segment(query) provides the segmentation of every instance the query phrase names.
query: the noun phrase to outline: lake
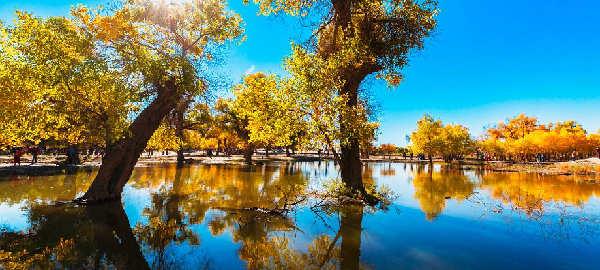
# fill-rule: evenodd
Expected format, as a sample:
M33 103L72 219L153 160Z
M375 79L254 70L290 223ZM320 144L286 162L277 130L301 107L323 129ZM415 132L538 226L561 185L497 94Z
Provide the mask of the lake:
M600 184L588 176L543 176L536 174L491 172L482 168L463 170L446 167L399 163L367 163L363 170L364 183L392 193L393 200L386 207L336 206L304 194L313 190L319 190L339 176L335 163L324 162L275 162L253 166L231 165L193 165L180 169L170 165L136 168L123 194L122 202L83 206L55 203L71 200L83 194L95 175L94 171L55 176L0 178L0 251L0 269L20 266L64 269L100 268L105 269L297 269L600 269L600 199ZM295 203L293 210L286 215L265 214L252 208L278 208Z

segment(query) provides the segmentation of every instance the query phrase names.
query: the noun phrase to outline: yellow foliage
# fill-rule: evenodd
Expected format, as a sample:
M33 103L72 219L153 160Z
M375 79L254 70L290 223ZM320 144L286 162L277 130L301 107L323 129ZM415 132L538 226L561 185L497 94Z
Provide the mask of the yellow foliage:
M58 264L68 262L71 257L73 257L74 240L63 240L62 237L56 247L47 247L40 252L31 254L29 251L25 250L18 252L6 252L0 249L0 262L3 269L12 270L43 269L51 269Z
M0 131L0 147L17 146L27 142L56 141L67 144L109 145L130 134L127 127L142 105L146 105L164 86L166 81L175 82L177 87L173 99L178 99L184 95L194 96L205 89L197 67L204 61L212 61L211 49L231 40L243 39L243 23L240 16L227 9L225 1L217 0L193 1L174 1L132 0L123 2L117 9L108 12L79 5L71 9L71 16L40 18L29 13L17 12L15 24L11 26L0 25Z
M539 124L536 118L527 117L522 114L516 117L487 130L488 136L479 142L479 147L481 151L501 155L507 155L515 157L519 156L523 157L542 153L552 155L556 159L570 158L573 151L581 153L593 153L600 145L600 134L589 134L578 124L574 121L557 122L544 125Z
M156 150L160 151L165 150L179 150L181 144L181 140L175 134L175 129L172 128L166 125L162 124L154 133L148 142L146 149L151 150Z
M246 128L249 132L249 142L269 146L286 146L291 144L292 137L299 129L300 125L298 116L294 115L296 105L296 101L289 98L283 90L278 78L274 75L266 75L263 73L259 72L245 76L243 84L235 86L233 89L236 98L233 103L233 109L239 118L247 120Z
M463 171L441 169L441 171L434 171L431 167L426 170L419 168L413 176L412 181L415 188L415 192L414 197L418 200L422 210L426 215L426 220L433 221L441 213L446 206L446 200L451 198L457 200L459 203L472 195L477 185L468 178Z
M466 127L459 125L445 125L439 120L434 120L430 115L425 115L417 123L417 130L411 133L410 139L412 144L411 151L416 154L425 154L429 156L439 155L443 156L446 160L453 159L459 159L472 152L474 143Z

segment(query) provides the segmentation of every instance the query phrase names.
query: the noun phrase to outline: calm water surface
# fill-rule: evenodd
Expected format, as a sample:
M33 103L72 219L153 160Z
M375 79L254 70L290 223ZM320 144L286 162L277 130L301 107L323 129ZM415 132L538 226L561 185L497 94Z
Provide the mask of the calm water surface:
M238 209L253 207L279 208L302 197L307 191L318 189L329 179L337 177L337 168L331 162L299 162L295 163L272 163L252 167L225 165L199 165L178 169L172 166L136 169L124 192L122 203L83 207L56 205L56 201L72 200L83 193L93 178L95 172L82 172L74 175L0 178L0 251L0 268L10 268L9 260L17 265L43 268L162 269L502 269L600 269L600 185L587 178L568 176L543 177L535 174L487 172L483 170L456 170L437 165L433 167L398 163L367 164L364 169L364 182L395 193L393 203L386 209L353 206L341 208L325 207L316 199L308 199L285 217Z

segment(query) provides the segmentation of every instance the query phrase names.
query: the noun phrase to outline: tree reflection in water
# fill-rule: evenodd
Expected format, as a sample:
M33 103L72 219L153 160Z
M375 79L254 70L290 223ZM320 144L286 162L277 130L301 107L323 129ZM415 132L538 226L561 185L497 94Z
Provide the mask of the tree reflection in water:
M85 173L72 176L57 176L45 181L0 182L0 202L10 206L22 204L26 206L28 227L24 232L0 231L0 268L15 269L41 268L72 269L95 268L138 269L214 269L214 258L209 258L198 228L205 227L209 230L202 237L222 236L237 244L237 257L243 261L248 269L361 269L370 268L361 258L361 248L363 236L363 217L377 210L356 205L344 206L332 204L321 204L315 199L308 199L298 210L287 215L277 215L248 210L252 207L277 209L287 207L307 194L309 177L324 178L323 171L333 163L287 163L283 162L252 166L206 166L151 168L137 168L127 189L149 193L149 202L131 219L142 221L131 225L120 203L82 207L69 205L49 206L43 203L75 198L78 192L84 190L89 176ZM368 186L381 180L373 178L373 171L378 171L382 178L397 178L403 167L412 174L410 181L415 191L414 196L425 216L433 224L452 200L473 206L486 214L506 217L507 223L539 224L539 231L546 237L589 237L598 230L598 222L585 213L583 207L591 198L600 195L599 185L560 177L537 177L533 175L456 170L449 167L435 167L407 164L396 166L388 164L366 164L363 169L363 179ZM126 193L124 204L138 206L139 202L129 199Z
M292 244L294 239L286 234L270 234L274 232L267 229L260 234L244 234L243 225L237 230L236 241L241 241L243 245L239 252L241 258L247 262L248 269L363 269L367 269L366 264L360 262L360 254L363 212L363 207L358 205L340 208L337 213L339 221L338 229L334 237L325 233L314 236L306 252ZM263 225L254 227L265 228L273 228ZM255 235L262 235L257 239Z
M413 173L412 182L415 189L414 197L419 201L421 209L425 214L427 220L434 221L447 206L447 200L454 199L458 203L466 201L474 205L481 213L481 218L492 215L501 217L510 227L521 228L530 228L534 224L537 233L541 234L544 238L561 239L580 238L584 240L594 238L600 230L600 219L595 215L585 212L584 205L594 196L600 195L600 185L586 181L579 181L572 176L543 176L538 174L524 173L509 173L487 172L483 170L476 170L473 175L467 175L465 170L455 168L448 166L441 166L436 169L427 165L417 165Z
M580 180L575 176L555 176L551 177L528 173L490 173L480 175L481 180L480 189L487 191L493 200L486 199L479 195L473 196L470 200L481 207L488 214L500 215L509 225L522 224L526 223L536 225L538 234L547 239L556 239L563 240L577 238L585 241L595 238L600 230L600 220L597 214L587 213L584 204L594 196L600 195L600 185Z
M422 210L425 214L427 220L432 221L443 211L446 206L446 200L450 199L454 199L459 203L468 198L473 194L477 185L468 178L462 170L457 170L446 167L442 167L439 171L434 170L430 165L417 165L417 169L413 176L412 180L415 190L414 196L419 202Z
M75 207L68 205L59 206L37 205L31 206L29 210L29 220L32 226L25 232L2 232L0 239L0 248L4 253L6 258L4 262L6 268L23 269L37 268L46 269L77 269L106 268L113 267L117 269L150 269L140 249L123 208L120 203L109 203L99 206Z
M205 224L215 236L230 232L233 241L242 244L238 251L239 258L245 261L248 269L365 269L365 264L360 262L360 253L363 210L362 206L330 207L325 211L330 220L337 220L337 224L326 224L332 228L331 233L308 235L297 226L293 216L276 215L244 210L248 207L280 208L305 195L308 180L297 163L282 163L255 167L210 166L199 167L150 169L141 168L134 173L131 185L135 188L152 188L150 203L142 211L145 222L130 224L121 203L85 206L36 204L33 199L28 201L28 221L30 226L25 232L2 231L0 237L1 265L7 269L49 268L62 269L105 268L128 269L173 269L180 268L207 269L212 267L211 262L201 250L192 248L201 244L200 236L192 226L198 224ZM308 248L299 244L298 236L312 238ZM370 168L366 167L364 171L367 181L373 181ZM75 187L77 182L73 177L64 179ZM76 192L67 188L69 194L75 196ZM48 201L55 199L48 195ZM182 255L182 250L190 252Z
M173 225L165 228L179 228L179 233L165 233L173 236L188 235L183 227L195 224L206 224L214 236L229 232L233 237L233 241L243 244L238 252L241 259L246 261L248 269L334 269L343 264L343 269L359 269L361 225L363 212L362 207L350 207L328 212L332 215L340 215L337 236L332 239L331 235L322 234L314 236L307 252L294 245L296 233L304 234L292 218L284 215L275 215L247 210L247 207L281 208L287 203L296 201L306 193L307 179L297 165L290 163L282 163L278 166L246 167L242 170L225 166L221 166L193 171L189 168L177 170L171 185L166 185L152 196L152 207L144 209L144 215L151 220L159 219L163 222L170 221ZM156 245L153 250L160 250L165 243ZM371 173L366 168L365 173Z

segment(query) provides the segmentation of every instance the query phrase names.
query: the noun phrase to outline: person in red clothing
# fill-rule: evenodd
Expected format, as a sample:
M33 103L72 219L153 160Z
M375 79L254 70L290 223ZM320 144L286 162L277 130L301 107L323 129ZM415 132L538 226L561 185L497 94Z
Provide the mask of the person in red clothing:
M596 148L597 154L597 158L599 158L600 160L600 147L598 147Z
M21 165L21 157L23 154L22 150L20 148L16 148L18 149L15 149L14 156L14 164L16 167L17 163L19 165Z

